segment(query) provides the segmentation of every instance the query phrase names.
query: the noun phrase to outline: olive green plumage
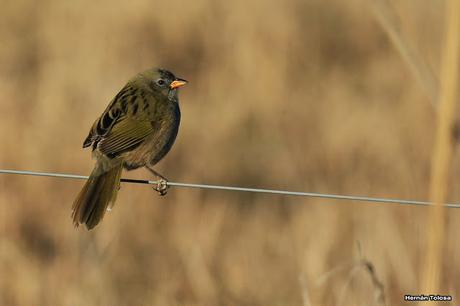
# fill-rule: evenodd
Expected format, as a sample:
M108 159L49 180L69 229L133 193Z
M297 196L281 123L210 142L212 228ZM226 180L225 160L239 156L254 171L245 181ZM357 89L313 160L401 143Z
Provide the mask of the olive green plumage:
M180 112L178 100L178 88L184 85L186 81L175 77L171 72L163 69L154 68L138 74L131 79L114 98L100 117L96 120L83 144L83 148L91 146L96 162L94 169L86 183L74 202L72 209L72 216L75 226L85 224L87 229L91 229L99 223L106 211L114 205L119 187L122 168L129 170L146 167L154 173L159 176L151 167L163 158L172 147L178 132L180 120ZM165 190L157 190L164 195Z

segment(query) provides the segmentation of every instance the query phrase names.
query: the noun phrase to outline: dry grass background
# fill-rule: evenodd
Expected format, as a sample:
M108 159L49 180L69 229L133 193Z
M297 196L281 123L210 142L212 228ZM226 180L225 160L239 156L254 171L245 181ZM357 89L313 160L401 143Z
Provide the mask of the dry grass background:
M204 0L159 2L143 0L124 2L3 0L0 24L0 140L0 167L88 174L93 167L89 152L80 147L93 121L130 76L150 66L165 66L191 82L181 93L182 127L174 149L156 168L173 181L224 184L322 192L422 199L428 198L430 166L436 115L425 93L375 19L369 3L363 0L217 1ZM74 230L70 218L70 205L83 183L79 181L13 176L0 176L0 305L382 305L374 296L378 293L366 269L351 266L362 258L371 262L385 290L386 305L402 305L404 293L418 293L426 244L425 230L429 210L422 208L199 190L173 189L163 199L145 186L123 185L115 208L95 231ZM438 71L442 29L442 2L425 0L394 3L405 33L417 47L417 51ZM448 210L441 293L460 296L460 247L456 234L460 229L459 211ZM460 160L455 154L451 181L453 186L460 184ZM459 188L450 188L449 201L460 200ZM140 169L124 176L146 178L149 173Z

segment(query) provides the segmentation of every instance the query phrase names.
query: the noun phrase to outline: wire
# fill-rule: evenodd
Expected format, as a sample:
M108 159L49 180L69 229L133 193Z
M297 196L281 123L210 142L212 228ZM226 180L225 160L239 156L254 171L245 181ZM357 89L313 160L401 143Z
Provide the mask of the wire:
M172 182L168 181L166 186L174 187L191 188L208 189L232 191L247 192L271 194L275 194L293 196L299 196L330 199L380 203L405 205L426 206L433 205L433 202L423 201L398 199L380 198L371 197L330 194L307 192L303 192L280 190L269 189L251 188L228 186L215 185ZM88 176L69 174L42 172L26 171L14 170L0 169L0 174L7 174L24 175L48 177L66 178L73 179L88 179ZM150 180L130 179L122 178L121 182L140 184L156 185L159 181ZM443 206L450 208L460 208L460 204L446 203Z

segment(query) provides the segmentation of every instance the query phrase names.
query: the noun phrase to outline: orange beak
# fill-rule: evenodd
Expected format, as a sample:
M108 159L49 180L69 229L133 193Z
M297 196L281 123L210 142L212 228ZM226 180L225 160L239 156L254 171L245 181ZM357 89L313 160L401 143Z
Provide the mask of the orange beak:
M182 79L177 79L173 81L170 85L170 89L175 89L180 87L188 83L186 80Z

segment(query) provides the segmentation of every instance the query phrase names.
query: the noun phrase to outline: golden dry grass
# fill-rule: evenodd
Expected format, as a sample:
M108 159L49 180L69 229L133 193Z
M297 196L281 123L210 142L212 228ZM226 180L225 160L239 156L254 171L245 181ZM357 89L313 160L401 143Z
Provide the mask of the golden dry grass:
M445 201L449 183L449 175L451 164L453 150L452 131L455 130L455 118L457 94L458 73L460 38L460 2L454 0L447 2L445 9L446 17L444 36L444 43L441 72L441 84L439 92L437 128L435 147L433 152L430 189L430 197L432 202L437 204L431 207L432 212L426 236L428 237L428 249L424 263L425 269L422 290L426 292L438 292L440 289L441 272L443 263L443 247L446 243L445 236L445 209L442 205Z
M152 65L165 66L191 82L181 93L182 121L179 137L171 153L156 168L173 181L223 184L321 192L421 199L427 199L436 114L427 96L372 14L370 4L363 0L217 1L208 0L155 2L144 0L125 2L3 0L0 24L0 140L0 167L8 168L88 174L93 166L89 151L80 148L91 124L130 76ZM426 247L426 225L430 210L422 208L199 190L173 189L163 199L145 186L123 185L116 206L95 231L74 230L70 218L70 205L83 183L79 181L0 175L0 305L381 305L375 298L376 289L365 267L353 265L363 258L373 264L377 277L384 287L386 305L401 305L405 293L418 293ZM402 21L400 25L424 59L439 71L443 3L436 1L408 1L394 6ZM460 247L457 238L460 211L448 210L440 292L459 297ZM458 156L454 156L448 201L459 201L460 165ZM148 178L149 172L140 170L124 174L136 178Z

